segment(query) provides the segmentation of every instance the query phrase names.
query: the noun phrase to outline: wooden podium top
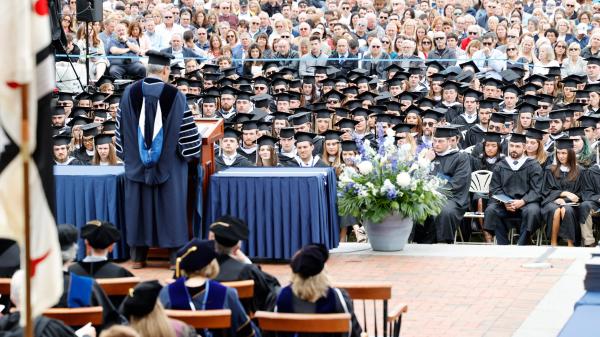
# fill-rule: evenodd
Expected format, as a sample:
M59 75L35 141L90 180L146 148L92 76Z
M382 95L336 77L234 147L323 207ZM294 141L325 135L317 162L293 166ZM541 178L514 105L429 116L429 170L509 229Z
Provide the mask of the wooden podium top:
M222 119L204 118L195 118L194 120L202 138L202 142L204 145L217 142L223 136L224 130L224 123Z

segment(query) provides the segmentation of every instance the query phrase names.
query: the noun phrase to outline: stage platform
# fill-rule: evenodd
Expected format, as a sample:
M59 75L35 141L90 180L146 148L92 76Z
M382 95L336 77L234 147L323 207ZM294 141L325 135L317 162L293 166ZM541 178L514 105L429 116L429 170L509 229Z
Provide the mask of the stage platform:
M403 321L402 336L436 337L501 336L536 337L556 336L573 311L573 305L583 294L584 263L595 249L561 247L557 248L530 246L526 247L478 245L407 245L404 251L387 253L371 251L368 244L342 243L338 249L333 250L327 268L334 281L371 282L389 282L393 284L393 305L400 302L408 304L409 310ZM133 272L144 279L168 279L173 273L164 268L167 262L151 262L149 268ZM290 267L285 264L261 264L264 270L275 275L284 285L289 279Z

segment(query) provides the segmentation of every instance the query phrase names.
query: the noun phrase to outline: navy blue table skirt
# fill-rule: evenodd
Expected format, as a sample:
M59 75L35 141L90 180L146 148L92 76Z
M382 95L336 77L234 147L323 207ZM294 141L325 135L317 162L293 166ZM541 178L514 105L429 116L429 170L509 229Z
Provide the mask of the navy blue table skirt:
M64 223L73 224L80 229L86 222L96 219L108 221L114 224L122 233L122 240L115 244L112 255L113 259L129 259L129 250L125 242L126 233L123 218L123 179L124 168L120 166L55 166L54 170L56 191L56 219L58 224ZM77 258L81 260L85 255L85 246L83 240L80 240Z
M575 305L575 310L561 331L558 337L585 337L600 336L600 331L599 325L600 319L600 292L587 292Z
M230 214L246 220L250 231L249 240L245 243L244 250L249 257L265 259L290 259L299 248L310 243L322 243L330 249L337 247L339 243L339 225L336 202L336 178L333 169L329 168L232 168L213 175L210 179L209 199L203 229L203 237L207 235L208 227L215 219L224 214Z

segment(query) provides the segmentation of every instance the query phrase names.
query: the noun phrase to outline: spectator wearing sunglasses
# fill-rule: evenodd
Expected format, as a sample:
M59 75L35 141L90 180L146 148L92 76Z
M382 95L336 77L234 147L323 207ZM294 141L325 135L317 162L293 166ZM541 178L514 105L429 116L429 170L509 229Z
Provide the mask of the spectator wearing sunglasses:
M474 53L473 58L475 63L479 69L483 72L493 71L499 74L506 66L506 56L501 52L495 49L497 40L496 34L492 32L488 32L483 36L482 41L482 48L478 51Z
M466 37L461 41L460 48L464 50L466 50L467 47L471 41L478 39L481 31L481 29L478 25L474 24L468 27L467 32L467 37Z
M454 64L456 57L456 53L452 50L447 47L446 34L443 32L434 32L434 44L435 48L427 55L428 60L439 60L439 63L443 65L446 68Z

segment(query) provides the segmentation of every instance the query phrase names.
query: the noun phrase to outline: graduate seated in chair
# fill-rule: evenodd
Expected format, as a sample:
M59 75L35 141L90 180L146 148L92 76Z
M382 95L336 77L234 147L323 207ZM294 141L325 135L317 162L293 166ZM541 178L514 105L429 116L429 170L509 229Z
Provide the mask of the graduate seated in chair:
M87 255L82 261L73 263L68 270L78 275L87 276L94 278L110 278L133 277L134 275L125 268L109 261L108 254L113 251L114 243L121 239L120 231L111 223L98 220L92 220L82 227L80 237L85 240Z
M77 250L78 231L73 225L67 224L60 224L58 228L59 241L61 246L63 265L64 287L63 294L55 307L62 308L75 308L97 306L103 306L103 325L118 324L122 322L122 318L118 313L109 299L102 289L93 278L78 275L68 271L68 267L75 258Z
M24 278L25 274L23 270L19 270L13 274L11 281L10 292L10 299L16 307L8 314L0 317L0 336L23 336L23 328L19 323L21 316L20 308L21 302L21 297L24 292L23 288L25 283ZM67 326L61 321L43 316L38 316L34 321L34 325L33 332L35 337L61 337L92 336L96 336L96 332L95 328L91 326L87 326L80 329L76 333L71 327Z
M223 138L220 144L220 154L215 159L216 173L230 167L248 167L253 165L248 159L238 153L239 141L240 143L241 132L229 127L225 128Z
M120 311L128 320L132 328L142 336L147 337L193 337L197 336L195 329L178 320L171 319L167 316L161 303L158 299L158 295L163 287L156 280L141 282L134 288L130 289L130 294L126 297L121 305Z
M317 244L305 246L294 255L290 264L292 271L291 280L291 284L281 289L277 299L276 312L287 313L323 314L330 313L347 313L351 314L352 331L348 336L355 337L361 336L362 329L354 313L353 308L352 301L345 291L331 286L331 281L325 268L325 264L329 257L329 252L323 245Z
M215 248L218 254L217 260L219 264L219 273L214 279L221 282L249 280L254 280L254 295L249 304L242 301L247 312L254 312L258 310L268 311L273 309L278 290L280 289L280 284L276 278L262 271L259 266L252 264L252 261L241 251L241 240L247 240L249 232L247 224L241 219L229 215L225 215L216 219L214 223L210 225L210 232L213 234L215 242Z
M213 280L219 273L219 266L213 241L194 239L178 251L176 262L176 273L177 279L172 283L166 286L160 291L159 298L164 307L168 309L185 310L208 310L231 309L231 327L228 335L241 337L260 336L260 332L247 315L238 297L236 290L222 285L218 282Z

